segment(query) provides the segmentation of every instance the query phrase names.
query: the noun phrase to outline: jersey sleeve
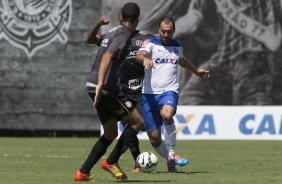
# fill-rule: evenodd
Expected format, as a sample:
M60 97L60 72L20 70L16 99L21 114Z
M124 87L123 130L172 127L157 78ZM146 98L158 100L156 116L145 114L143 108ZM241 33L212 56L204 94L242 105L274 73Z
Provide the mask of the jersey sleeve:
M143 42L139 50L140 51L145 51L149 53L153 52L152 51L153 45L154 45L151 41L151 39L147 39L144 41Z
M113 39L109 46L108 45L107 51L111 53L114 53L118 51L118 50L122 50L124 47L128 39L129 35L123 32L121 32L119 33L113 37Z

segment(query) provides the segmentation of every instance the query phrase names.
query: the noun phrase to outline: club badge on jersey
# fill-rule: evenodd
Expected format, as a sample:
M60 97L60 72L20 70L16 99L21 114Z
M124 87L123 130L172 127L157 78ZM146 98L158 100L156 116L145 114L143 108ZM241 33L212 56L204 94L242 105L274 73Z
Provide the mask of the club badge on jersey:
M128 83L129 89L134 90L135 90L139 89L143 87L143 79L132 79L128 81Z

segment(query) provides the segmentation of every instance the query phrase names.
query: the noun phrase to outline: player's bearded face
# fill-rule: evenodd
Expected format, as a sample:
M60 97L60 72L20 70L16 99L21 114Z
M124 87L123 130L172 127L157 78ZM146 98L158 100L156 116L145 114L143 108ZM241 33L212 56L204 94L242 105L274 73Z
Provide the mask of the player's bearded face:
M163 43L168 44L171 42L174 32L173 24L171 23L161 23L160 26L159 32L161 40Z

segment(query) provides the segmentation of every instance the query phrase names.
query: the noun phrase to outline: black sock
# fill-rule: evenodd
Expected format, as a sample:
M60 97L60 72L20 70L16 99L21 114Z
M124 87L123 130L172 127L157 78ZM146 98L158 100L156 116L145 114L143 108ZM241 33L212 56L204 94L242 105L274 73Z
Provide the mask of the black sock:
M117 163L122 153L124 153L127 149L129 147L133 147L135 138L133 138L137 135L138 131L137 133L133 128L129 126L129 127L126 128L120 137L115 147L107 159L107 163L110 164L112 164Z
M103 136L102 135L93 147L87 158L79 171L85 174L90 174L90 171L92 168L99 160L104 154L112 142Z
M135 168L136 166L136 160L140 153L139 145L139 141L137 135L135 135L134 139L134 143L132 146L131 144L129 148L133 158L134 158L135 164Z

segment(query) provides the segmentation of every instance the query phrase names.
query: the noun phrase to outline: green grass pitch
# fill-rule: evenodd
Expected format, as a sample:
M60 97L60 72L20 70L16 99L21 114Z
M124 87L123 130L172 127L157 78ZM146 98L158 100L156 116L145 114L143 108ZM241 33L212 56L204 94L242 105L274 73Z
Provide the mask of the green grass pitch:
M129 177L125 183L152 184L163 184L167 183L178 184L282 184L282 141L178 141L177 152L184 157L188 157L191 162L186 166L182 167L178 167L179 173L175 174L171 173L167 173L165 160L159 157L158 165L156 171L150 174L142 173L131 173L131 169L133 165L133 160L129 152L123 154L120 160L120 165ZM81 165L97 138L0 138L0 184L74 184L73 177L74 173ZM122 183L114 178L108 173L102 170L99 162L92 170L92 174L97 183ZM140 141L140 146L142 151L150 151L154 152L148 141ZM108 150L104 157L106 157L113 147L114 143ZM88 182L78 182L82 184Z

